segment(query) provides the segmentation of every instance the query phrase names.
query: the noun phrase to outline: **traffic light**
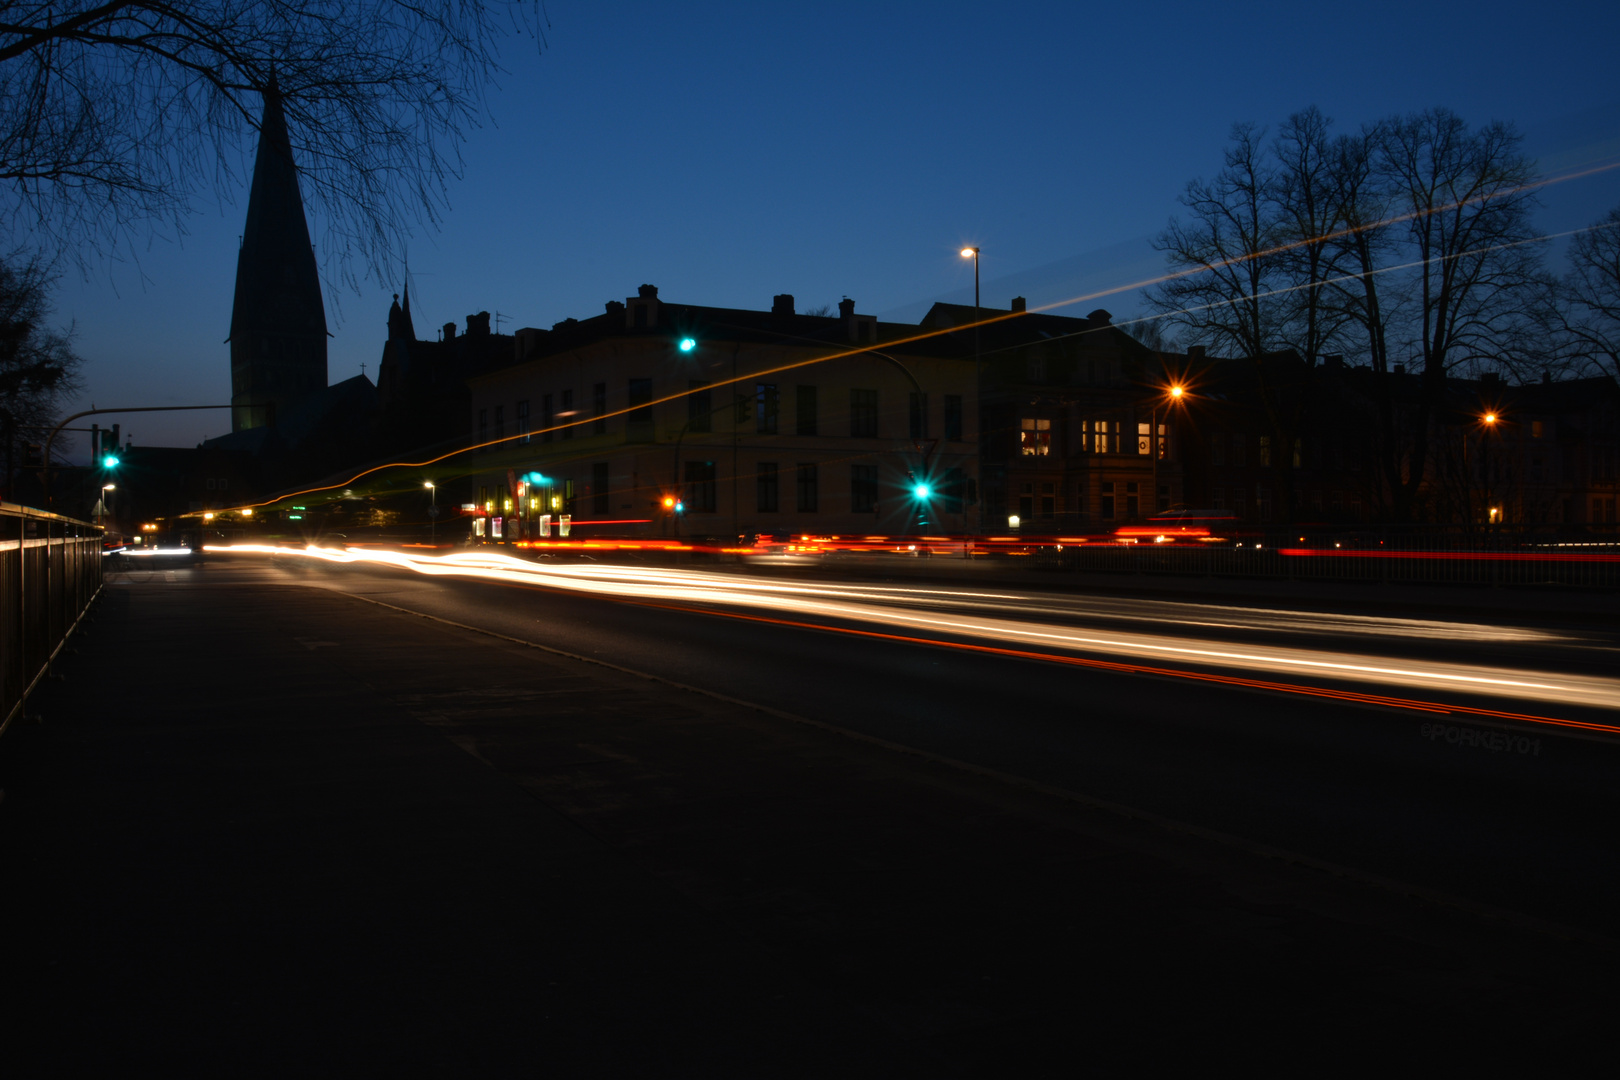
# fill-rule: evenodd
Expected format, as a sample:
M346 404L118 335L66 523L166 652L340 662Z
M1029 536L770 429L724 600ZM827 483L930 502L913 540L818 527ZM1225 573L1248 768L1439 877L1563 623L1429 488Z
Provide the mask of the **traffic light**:
M118 455L120 426L116 424L104 431L97 431L93 428L100 440L101 444L96 450L103 468L110 469L117 467L120 463L120 459Z
M679 350L683 353L691 353L696 347L697 343L695 339L686 335L680 339L678 343Z
M913 488L913 494L916 499L921 500L926 500L930 497L931 491L930 485L925 482L917 482Z

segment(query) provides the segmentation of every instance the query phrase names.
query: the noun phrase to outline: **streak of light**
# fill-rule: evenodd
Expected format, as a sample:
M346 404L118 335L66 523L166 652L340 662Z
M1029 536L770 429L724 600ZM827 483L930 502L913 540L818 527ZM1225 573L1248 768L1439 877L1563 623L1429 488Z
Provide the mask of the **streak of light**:
M208 550L301 556L337 563L370 563L432 575L451 575L637 602L784 611L796 616L861 623L1015 646L1021 655L1033 648L1058 651L1028 654L1064 660L1069 653L1126 657L1284 676L1328 679L1605 709L1620 708L1620 679L1549 672L1504 670L1477 664L1389 658L1291 645L1237 645L1223 641L1157 633L1075 627L1040 620L1045 613L1022 610L1014 594L976 594L937 589L903 589L773 582L681 569L605 566L544 566L500 554L476 551L429 558L402 552L273 547L265 545L222 545ZM977 610L969 614L949 608L972 603ZM1446 624L1428 624L1432 633Z

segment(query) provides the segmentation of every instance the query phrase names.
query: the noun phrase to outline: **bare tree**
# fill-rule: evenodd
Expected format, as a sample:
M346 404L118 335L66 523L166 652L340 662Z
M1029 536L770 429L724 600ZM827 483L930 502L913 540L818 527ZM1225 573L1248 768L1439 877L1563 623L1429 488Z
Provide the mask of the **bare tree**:
M1570 270L1562 284L1566 303L1567 323L1580 355L1620 379L1620 208L1615 208L1604 218L1574 238L1569 252Z
M58 330L50 327L48 296L53 280L40 262L15 256L0 262L0 459L4 466L2 489L9 495L17 471L24 463L25 444L41 443L55 421L61 402L79 390L77 372L82 361L72 348L72 328Z
M182 235L196 200L210 187L220 196L235 188L251 153L266 86L279 83L307 203L323 218L324 262L334 271L328 278L353 284L369 272L388 280L410 226L435 223L446 205L446 182L460 174L463 130L481 123L487 88L498 72L498 40L510 30L539 33L538 6L515 0L203 0L187 3L120 0L38 1L0 9L0 211L13 242L77 261L82 267L130 254L133 241L151 229Z

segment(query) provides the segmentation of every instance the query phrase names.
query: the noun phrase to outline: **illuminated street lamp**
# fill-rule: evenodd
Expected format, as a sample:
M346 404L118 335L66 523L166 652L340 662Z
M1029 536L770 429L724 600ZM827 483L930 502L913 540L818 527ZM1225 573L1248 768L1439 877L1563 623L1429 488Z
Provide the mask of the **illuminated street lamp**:
M1485 499L1488 525L1496 524L1498 515L1496 509L1492 506L1491 485L1492 479L1489 460L1490 436L1500 417L1494 412L1486 412L1480 417L1483 425L1482 440L1482 464L1484 472Z
M107 484L102 486L101 491L102 493L98 501L97 525L104 528L104 519L107 513L106 502L107 497L106 493L116 489L114 484Z
M1159 402L1156 400L1150 412L1150 435L1149 446L1152 463L1152 506L1155 513L1160 510L1159 504L1158 466L1161 453L1161 445L1159 425L1157 421ZM1168 405L1183 403L1186 392L1185 387L1178 383L1166 388L1166 418L1168 427ZM1164 445L1168 446L1166 438Z
M438 515L436 507L436 486L431 482L424 482L424 486L430 493L430 507L429 511L430 523L430 541L436 548L436 519Z
M976 393L983 394L979 329L980 315L980 276L979 272L980 250L977 246L963 248L960 253L961 257L973 259L975 289L974 344ZM979 503L980 531L984 531L984 505L981 491ZM980 411L981 415L980 432L982 438L982 420L983 410L981 397Z

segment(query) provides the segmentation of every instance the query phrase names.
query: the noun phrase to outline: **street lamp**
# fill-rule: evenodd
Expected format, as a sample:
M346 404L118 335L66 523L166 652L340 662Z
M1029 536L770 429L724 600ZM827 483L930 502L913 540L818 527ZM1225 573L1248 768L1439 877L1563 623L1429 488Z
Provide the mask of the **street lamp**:
M1159 495L1158 474L1159 461L1161 454L1161 443L1159 427L1157 420L1159 401L1156 400L1150 412L1150 434L1149 447L1152 460L1152 505L1156 514L1161 509L1158 504ZM1168 406L1182 402L1186 392L1185 387L1179 383L1170 385L1166 390L1166 417L1168 421ZM1167 445L1167 438L1163 445Z
M1489 460L1490 436L1498 421L1498 415L1493 412L1487 412L1480 418L1484 426L1482 437L1483 444L1482 453L1482 463L1484 474L1485 497L1488 526L1496 524L1497 515L1495 509L1492 505L1491 490L1491 476Z
M424 482L424 486L430 493L430 508L429 512L430 522L430 542L436 549L436 519L438 515L436 507L436 486L431 482Z
M115 489L115 484L107 484L102 486L101 490L102 494L98 502L98 525L105 528L104 518L107 512L106 501L107 497L106 493Z
M963 258L973 259L975 289L974 346L976 392L980 400L979 436L982 442L984 436L983 425L983 381L982 377L979 329L980 315L980 276L979 272L980 250L977 246L963 248L960 253ZM979 494L980 533L984 533L984 494L982 489Z

